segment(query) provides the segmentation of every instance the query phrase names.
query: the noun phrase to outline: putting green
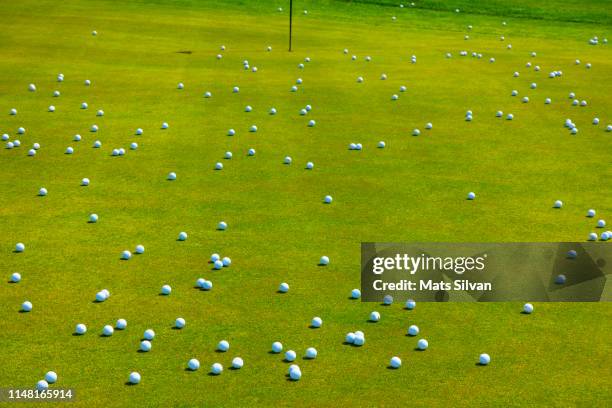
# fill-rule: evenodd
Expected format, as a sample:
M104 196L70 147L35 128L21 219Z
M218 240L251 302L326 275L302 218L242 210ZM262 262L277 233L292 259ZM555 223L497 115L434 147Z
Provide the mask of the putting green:
M601 41L612 33L612 11L606 1L424 1L402 9L392 2L294 1L294 52L287 53L287 1L22 1L0 9L0 132L23 142L19 148L0 150L0 274L0 387L32 387L51 369L59 375L54 388L75 388L77 406L398 406L605 406L609 400L611 308L608 303L576 304L536 303L533 315L521 315L521 303L473 304L419 303L414 311L349 300L351 289L359 287L360 242L447 241L585 241L599 217L612 222L612 134L604 130L611 123L612 61L610 48ZM298 383L287 380L288 363L269 351L274 340L296 351L303 378ZM138 353L142 333L149 327L157 332L150 353ZM214 252L232 258L231 266L215 272L207 261ZM364 347L343 345L346 332L365 331ZM103 326L126 318L128 326L107 338L100 337ZM122 250L134 251L137 244L145 245L145 253L121 262ZM193 288L199 276L214 282L209 292ZM94 304L95 294L106 287L112 294L106 302ZM571 106L569 91L589 102L587 107ZM206 375L215 361L226 367L221 376ZM138 386L125 386L132 370L143 376ZM403 359L400 370L386 369L392 355ZM562 124L570 117L580 130L575 137ZM245 359L242 370L227 369L236 355ZM318 349L316 360L302 360L308 346ZM228 353L214 352L222 338L231 343ZM476 366L480 353L491 355L489 367ZM185 371L191 357L200 360L200 371ZM418 338L429 340L428 351L414 351ZM72 336L77 322L88 326L85 336ZM514 114L513 122L494 117L496 110ZM18 313L25 299L34 303L31 313ZM420 327L419 337L405 337L412 323ZM321 329L308 328L315 315L324 319ZM172 330L176 317L187 320L184 330ZM20 284L6 283L14 271L23 275ZM374 309L382 314L379 323L366 323ZM42 146L34 158L26 155L35 141ZM158 296L164 283L173 286L170 296ZM126 148L125 157L110 157L113 148ZM276 293L280 282L290 283L289 293ZM17 241L26 244L25 253L12 253ZM328 267L316 265L323 254L331 258ZM363 144L363 151L348 151L351 142ZM584 217L589 207L598 210L596 219ZM304 117L298 113L308 103L314 108ZM551 209L556 199L565 201L562 210ZM289 92L298 78L304 79L297 92ZM190 234L185 242L176 241L181 230ZM92 212L100 216L96 224L86 222ZM242 69L245 58L258 72ZM215 230L221 220L229 224L226 231ZM556 69L564 72L561 78L547 78ZM591 37L599 35L600 45L588 45ZM471 123L464 120L466 110L474 111ZM48 196L36 196L40 187L48 188ZM478 195L474 201L464 199L471 190ZM79 185L85 176L92 182L86 188ZM166 180L169 171L178 174L175 181ZM322 204L326 195L334 197L331 205Z

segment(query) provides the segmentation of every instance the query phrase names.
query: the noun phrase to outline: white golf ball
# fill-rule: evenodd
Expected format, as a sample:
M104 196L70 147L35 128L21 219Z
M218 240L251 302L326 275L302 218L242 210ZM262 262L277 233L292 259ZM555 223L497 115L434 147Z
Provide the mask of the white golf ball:
M349 332L345 337L345 342L351 344L353 344L355 339L355 334L351 332Z
M96 302L102 302L106 301L108 297L106 293L102 291L96 293L95 300L96 298Z
M402 363L400 358L396 356L393 356L390 361L390 365L391 367L396 369L400 367Z
M252 107L249 105L248 104L245 108L245 112L250 112L252 111Z
M553 206L555 208L562 208L563 204L564 203L560 200L559 200L555 201L555 202Z
M306 169L310 170L314 168L314 166L313 162L307 162L306 167Z
M328 195L327 194L324 198L324 202L327 204L331 204L333 200L332 196Z
M523 307L523 312L527 314L531 314L533 312L534 308L532 304L528 303L525 303Z
M178 238L179 241L185 241L188 237L187 233L185 232L180 232Z
M98 117L104 116L104 111L100 109L100 110L97 111L96 116L100 116Z
M99 128L98 126L94 124L94 125L91 126L90 131L92 132L96 132L100 129Z
M219 270L223 268L223 264L222 260L218 260L213 263L214 269Z
M295 351L291 350L288 350L285 354L285 360L289 362L295 361L296 357L296 355Z
M52 384L56 382L58 377L56 373L53 371L48 371L45 375L45 381L47 381L47 383Z
M68 147L65 152L65 154L69 154L67 155L73 154L74 150L72 147Z
M21 310L24 312L29 312L32 310L33 306L31 302L30 301L26 301L22 303Z
M175 326L177 329L181 329L185 327L186 323L185 319L180 317L175 320Z
M149 341L153 340L155 336L155 332L151 329L146 329L143 335L144 339L149 340Z
M126 260L127 260L131 259L132 255L130 251L129 250L125 250L122 252L121 259Z
M19 127L17 131L18 134L25 134L26 130L24 127Z
M188 365L188 366L191 371L195 371L199 369L200 365L200 363L197 359L193 358L189 360Z
M25 251L25 245L22 243L17 243L15 247L15 252L16 252L20 253Z
M223 340L219 342L217 346L217 350L224 352L226 352L228 349L229 351L230 346L229 342L225 340Z
M281 283L279 286L279 292L283 293L287 293L289 290L289 285L286 283Z
M87 78L84 82L85 86L89 86L91 85L91 81L88 79Z
M589 209L587 213L587 217L591 218L595 216L596 215L596 211L593 209Z
M242 368L244 364L243 359L239 357L235 357L232 361L232 368L237 369L238 369Z
M169 128L169 124L167 122L163 122L161 126L161 129L167 129Z
M283 344L277 341L272 344L272 350L274 353L278 353L282 352L283 348Z
M215 170L222 170L223 168L223 164L219 162L218 161L215 165Z
M417 344L418 349L421 350L426 350L428 347L428 341L425 339L420 339Z
M102 143L98 140L94 142L93 147L96 148L100 148L102 144L100 144Z
M171 286L166 284L167 285L163 285L161 289L161 294L164 295L170 295L170 294L172 290Z
M379 312L375 311L374 311L372 312L371 312L369 320L373 322L377 322L379 321L381 317Z
M311 322L311 327L314 328L319 328L322 326L323 322L321 318L319 317L314 317Z
M171 181L176 180L177 176L176 173L172 172L170 172L167 177L167 179Z
M184 89L184 84L182 83L178 83L177 85L177 89L181 90Z
M49 387L49 386L48 382L44 380L39 380L36 385L36 389L39 391L47 390Z
M291 380L296 381L300 380L302 375L301 371L298 366L295 366L295 368L289 371L289 375L291 379Z
M136 384L140 383L141 379L141 378L140 374L136 372L132 372L129 376L129 382L132 384Z
M354 299L359 299L361 296L361 291L358 289L353 289L351 292L351 298Z
M256 125L252 125L249 130L251 132L257 132L258 129Z
M410 336L414 336L418 335L419 331L419 330L418 326L414 325L411 325L408 329L408 333Z
M217 375L221 374L223 370L223 366L219 363L214 363L211 368L211 373L215 375Z
M17 272L16 272L11 275L11 282L16 283L20 282L21 280L21 275Z
M487 365L490 363L490 359L491 360L489 355L485 353L479 355L479 365Z
M594 232L593 232L589 234L588 239L590 241L596 241L598 238L598 234Z
M142 340L140 344L140 350L144 352L149 352L152 348L152 343L148 340Z
M251 148L248 151L248 156L254 156L256 153L255 149Z
M145 252L145 248L144 246L139 244L139 245L136 246L135 251L138 254L143 254Z
M112 336L112 335L114 332L114 330L112 326L110 325L105 325L103 329L103 335L106 336Z
M46 196L48 194L47 189L43 187L44 188L40 188L38 194L40 196Z
M386 144L384 141L379 141L377 147L380 148L385 148Z
M10 111L10 115L15 116L17 114L17 110L14 108L13 107Z
M118 319L115 326L117 330L122 330L126 329L127 325L127 321L124 319Z
M310 359L314 359L316 358L318 353L316 349L313 347L311 347L306 350L306 358Z
M76 334L82 335L86 333L87 329L86 325L81 323L76 325L75 330Z
M91 223L95 223L97 222L99 217L98 216L97 214L90 214L89 218L89 222Z
M275 115L277 112L276 107L275 109L274 107L270 109L269 114L271 115Z
M415 129L412 131L412 135L414 136L418 136L420 135L420 131L419 129Z
M50 112L54 112L55 111L55 107L54 105L50 105L48 108L49 113Z
M234 86L232 91L234 92L232 93L239 93L239 88L238 86Z
M28 90L32 92L36 91L36 86L33 84L29 84L28 89L30 89Z
M599 228L604 228L606 225L606 221L602 219L600 219L599 221L598 219L597 226Z
M136 142L132 142L130 145L130 149L132 150L136 150L138 148L138 144Z
M284 159L283 163L288 165L292 163L292 158L288 156L287 155Z

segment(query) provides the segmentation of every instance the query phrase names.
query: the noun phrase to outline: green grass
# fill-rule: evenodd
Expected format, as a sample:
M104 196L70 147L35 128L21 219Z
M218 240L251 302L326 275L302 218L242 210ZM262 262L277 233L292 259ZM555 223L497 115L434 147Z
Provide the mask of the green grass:
M610 399L610 304L537 304L533 316L520 315L520 304L420 304L413 312L347 300L351 289L359 286L359 250L361 241L581 241L595 229L585 210L596 207L599 217L612 222L612 137L603 128L611 122L612 62L609 46L588 46L588 38L610 36L610 9L604 1L570 2L419 2L414 10L359 2L296 2L294 53L287 53L287 2L105 1L25 1L0 9L4 29L0 30L0 132L15 138L18 126L27 127L20 149L0 150L3 175L0 179L0 271L4 280L17 270L24 276L21 284L0 283L0 386L31 387L50 369L59 373L58 386L77 389L77 406L326 406L333 405L375 406L605 406ZM316 361L299 361L304 376L297 384L286 381L287 364L267 352L275 339L302 355L308 346L318 348ZM219 360L226 368L237 355L245 359L245 368L215 377L205 375L210 364ZM414 351L416 340L404 336L409 324L418 324L431 347L424 353ZM367 345L355 349L342 344L345 333L360 329L366 332ZM102 327L120 318L128 320L128 329L109 338L98 337ZM211 272L208 258L215 251L234 260L230 269ZM151 353L137 353L140 335L151 326L157 333ZM127 262L118 260L122 250L145 244L146 253ZM122 158L109 157L110 151L136 140L141 147ZM213 280L214 289L207 293L192 288L198 276ZM132 388L124 384L133 369L143 374L142 384ZM93 304L94 294L105 287L113 293L107 303ZM569 91L590 102L587 108L570 107ZM405 365L397 371L385 369L391 356L399 354ZM481 351L492 355L492 364L485 368L474 365ZM203 369L194 373L184 371L188 359L198 357ZM220 339L230 340L231 351L220 355L213 350ZM562 125L569 116L581 131L573 138ZM87 336L71 336L76 322L88 324ZM495 110L515 113L513 122L494 118ZM529 105L509 96L512 88L531 98ZM376 326L365 321L374 308L383 314ZM25 155L34 141L43 145L35 159ZM35 304L31 314L17 313L26 298ZM184 331L170 329L179 315L188 321ZM321 330L307 328L312 316L325 320ZM462 49L484 53L482 59L458 56ZM256 74L241 69L244 58L260 69ZM291 284L290 294L275 294L279 282ZM170 297L156 295L166 282L174 288ZM402 84L409 88L395 103L389 100ZM363 152L348 152L349 142L362 142ZM27 245L25 254L11 253L16 241ZM299 76L305 80L298 93L288 92ZM332 258L329 267L316 266L321 254ZM543 67L539 73L523 68L528 60ZM297 113L307 103L314 109L305 119ZM550 209L556 198L567 203L560 212ZM562 79L547 79L548 71L563 70ZM302 72L296 67L307 55L313 59ZM360 58L353 62L341 53L345 47ZM227 232L214 230L220 219L229 223ZM187 242L175 242L180 230L190 233ZM214 59L221 44L228 46L221 61ZM92 211L100 215L98 224L86 224ZM170 170L179 174L175 183L164 180ZM320 203L327 193L335 198L330 207ZM463 199L469 190L479 195L473 203ZM35 197L42 185L50 191L46 198ZM474 111L474 122L463 121L467 109ZM469 42L463 39L468 24L474 25ZM225 163L223 172L211 170L217 160ZM78 187L83 176L92 179L89 187ZM281 164L286 154L294 158L291 167ZM316 163L313 172L303 170L309 159ZM97 135L87 131L94 122L101 127ZM231 161L221 160L227 149L235 154ZM74 156L62 154L68 145L75 147ZM65 83L54 82L58 72L65 73ZM37 93L26 92L30 82L37 83ZM374 148L380 139L388 142L385 150ZM279 109L276 117L266 114L271 105ZM96 138L104 143L101 149L90 148ZM250 146L257 150L256 157L245 157ZM132 136L138 126L145 130L143 137ZM259 125L257 134L247 132L251 124ZM7 116L12 106L20 110L17 116ZM232 139L225 134L230 127L238 132ZM81 101L89 102L89 110L79 110ZM104 109L106 116L95 118L96 109ZM409 136L418 126L421 137ZM84 141L71 142L77 132ZM602 125L590 125L596 115ZM158 129L167 120L170 130ZM45 112L54 103L56 113Z

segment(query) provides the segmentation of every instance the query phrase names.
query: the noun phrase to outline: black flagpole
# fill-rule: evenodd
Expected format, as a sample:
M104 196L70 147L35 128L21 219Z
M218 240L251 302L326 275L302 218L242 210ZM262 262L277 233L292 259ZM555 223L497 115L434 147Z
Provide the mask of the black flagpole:
M292 8L293 0L290 0L290 8L289 27L289 50L291 53L292 47Z

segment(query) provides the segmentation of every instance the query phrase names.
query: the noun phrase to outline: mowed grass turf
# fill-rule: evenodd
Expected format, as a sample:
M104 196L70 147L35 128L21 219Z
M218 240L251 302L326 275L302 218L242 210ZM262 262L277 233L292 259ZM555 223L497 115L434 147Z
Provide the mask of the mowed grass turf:
M294 52L287 53L287 2L139 2L24 1L1 8L0 131L22 141L21 148L0 150L0 273L0 387L32 387L49 369L58 372L58 387L76 389L76 406L398 406L604 406L610 399L610 304L536 304L534 315L520 315L522 303L456 304L421 303L412 311L349 300L350 290L360 286L360 241L584 241L597 221L584 216L590 207L612 223L612 135L603 129L611 122L612 60L609 45L589 46L588 38L610 36L610 10L602 1L568 2L423 2L423 7L399 9L395 3L296 2ZM286 380L288 364L268 352L274 340L297 352L303 376L299 383ZM158 333L150 353L137 353L142 332L151 327ZM213 272L208 260L212 252L231 257L232 267ZM364 330L367 344L360 348L343 345L346 332ZM128 327L108 338L99 337L103 326L127 318ZM121 158L110 157L111 151L135 141L141 147ZM143 244L147 253L120 262L121 251ZM200 276L213 281L214 289L205 293L193 287ZM220 362L226 369L220 377L206 375L211 363ZM97 291L108 288L112 297L101 305L93 302ZM568 92L588 101L588 107L571 107ZM139 386L125 386L130 371L142 373ZM562 125L570 117L581 131L574 137ZM244 369L228 371L233 356L244 358ZM394 354L404 361L399 371L386 369ZM307 347L317 347L317 360L301 360ZM477 367L479 353L491 354L491 366ZM189 358L201 360L199 372L185 371ZM404 336L411 323L422 329L417 339ZM72 336L77 322L89 326L86 336ZM413 351L420 337L430 341L427 352ZM365 322L373 309L383 315L379 324ZM231 342L228 353L214 352L221 339ZM481 52L482 59L458 56L461 50ZM35 158L25 155L35 141L42 145ZM171 329L177 316L187 320L184 330ZM24 276L20 284L6 283L13 271ZM496 110L514 114L514 121L495 118ZM324 319L321 329L308 328L313 316ZM33 302L33 312L18 313L24 300ZM173 287L170 297L158 296L163 283ZM290 283L290 293L276 294L280 282ZM350 142L363 143L363 152L348 151ZM26 243L26 253L12 253L16 242ZM328 267L316 266L322 254L332 259ZM297 93L289 92L298 77L304 80ZM308 103L314 107L305 118L298 113ZM98 224L87 224L89 213L99 214ZM566 204L560 211L550 208L557 198ZM221 219L230 225L225 232L215 230ZM180 230L189 233L188 241L176 242ZM335 197L332 206L321 203L327 193ZM563 70L562 78L547 78L552 70ZM524 66L528 61L543 68L539 73ZM39 187L48 188L48 197L36 197ZM474 121L464 122L465 111L473 110ZM469 190L478 194L474 202L464 200ZM241 68L246 58L258 73ZM169 171L177 172L177 181L165 180ZM221 172L212 170L218 160L226 166ZM89 187L79 186L83 176L92 180ZM286 155L293 157L293 165L282 165ZM315 163L313 171L304 170L307 160ZM28 83L36 83L37 92L27 92ZM233 160L223 160L225 151L233 151ZM25 135L15 134L19 125L28 129ZM375 148L379 139L388 143L385 149ZM67 146L74 146L74 155L64 155Z

